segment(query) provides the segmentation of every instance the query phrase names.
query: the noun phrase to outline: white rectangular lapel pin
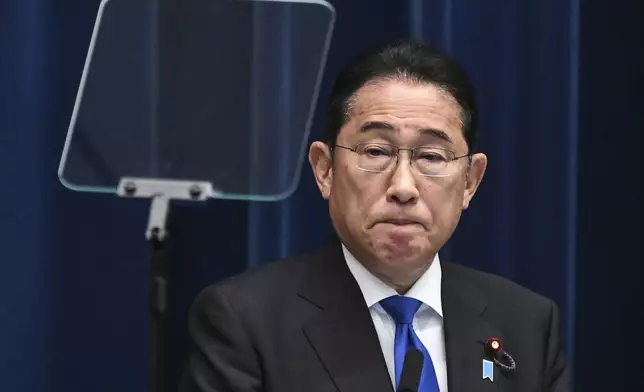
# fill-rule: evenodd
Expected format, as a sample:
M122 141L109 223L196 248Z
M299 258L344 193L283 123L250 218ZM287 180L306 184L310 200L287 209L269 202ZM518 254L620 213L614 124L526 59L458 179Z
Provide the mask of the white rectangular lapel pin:
M489 379L491 383L492 382L494 381L494 369L493 362L486 359L483 359L482 366L482 379Z

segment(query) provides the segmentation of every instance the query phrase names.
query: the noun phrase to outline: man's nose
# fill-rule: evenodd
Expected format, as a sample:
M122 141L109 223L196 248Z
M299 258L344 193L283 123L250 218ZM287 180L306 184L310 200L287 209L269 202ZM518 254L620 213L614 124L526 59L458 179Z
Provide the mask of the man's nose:
M391 178L389 186L387 190L387 200L390 201L404 204L418 202L419 194L417 187L416 180L412 171L411 162L409 157L399 153L395 168Z

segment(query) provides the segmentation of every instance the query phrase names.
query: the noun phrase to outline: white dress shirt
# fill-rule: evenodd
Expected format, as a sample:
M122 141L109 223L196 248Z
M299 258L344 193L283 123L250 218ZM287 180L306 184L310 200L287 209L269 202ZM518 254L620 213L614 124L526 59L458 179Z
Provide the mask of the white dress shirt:
M438 384L441 392L447 392L447 374L441 298L441 279L442 273L438 255L437 254L430 267L416 282L405 295L423 302L413 320L412 326L417 335L430 354L438 380ZM394 347L396 326L394 321L379 303L383 299L398 294L395 290L376 277L363 266L343 245L343 251L348 267L356 280L362 292L376 330L392 383L395 390L395 368Z

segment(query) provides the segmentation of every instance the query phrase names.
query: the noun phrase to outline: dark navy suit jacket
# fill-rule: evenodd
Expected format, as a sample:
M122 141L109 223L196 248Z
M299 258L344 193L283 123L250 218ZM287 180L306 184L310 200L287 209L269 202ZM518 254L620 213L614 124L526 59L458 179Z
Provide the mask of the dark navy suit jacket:
M180 392L244 392L248 391L289 392L392 392L393 388L373 323L358 285L346 265L339 240L335 239L320 250L274 263L242 274L206 288L196 299L191 310L189 324L191 343L188 365L180 386ZM572 392L570 372L563 354L558 310L553 302L507 280L442 260L442 292L449 392ZM496 367L493 382L482 377L483 359L487 358L485 344L489 337L498 337L516 362L516 370L509 374Z

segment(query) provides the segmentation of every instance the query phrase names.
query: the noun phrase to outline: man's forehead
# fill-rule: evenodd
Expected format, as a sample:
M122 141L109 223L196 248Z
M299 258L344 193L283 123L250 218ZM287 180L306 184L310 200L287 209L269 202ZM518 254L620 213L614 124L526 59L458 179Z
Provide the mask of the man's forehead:
M349 109L350 122L360 128L364 128L366 124L377 122L391 125L391 128L414 128L418 129L435 128L445 128L444 131L461 131L462 124L461 108L450 94L430 84L404 83L393 81L367 85L358 90L350 102Z
M401 127L385 121L369 121L362 123L358 129L358 133L365 133L373 131L377 132L396 133L400 133L404 130L410 130L416 133L416 136L428 136L453 144L454 142L454 137L450 136L450 133L435 127L413 126L410 127L406 125Z
M425 83L414 83L394 81L383 81L368 84L359 89L350 99L348 109L351 116L361 117L373 115L387 115L400 118L401 120L422 122L430 117L441 117L448 121L455 121L460 123L461 109L455 99L447 92L433 85Z

